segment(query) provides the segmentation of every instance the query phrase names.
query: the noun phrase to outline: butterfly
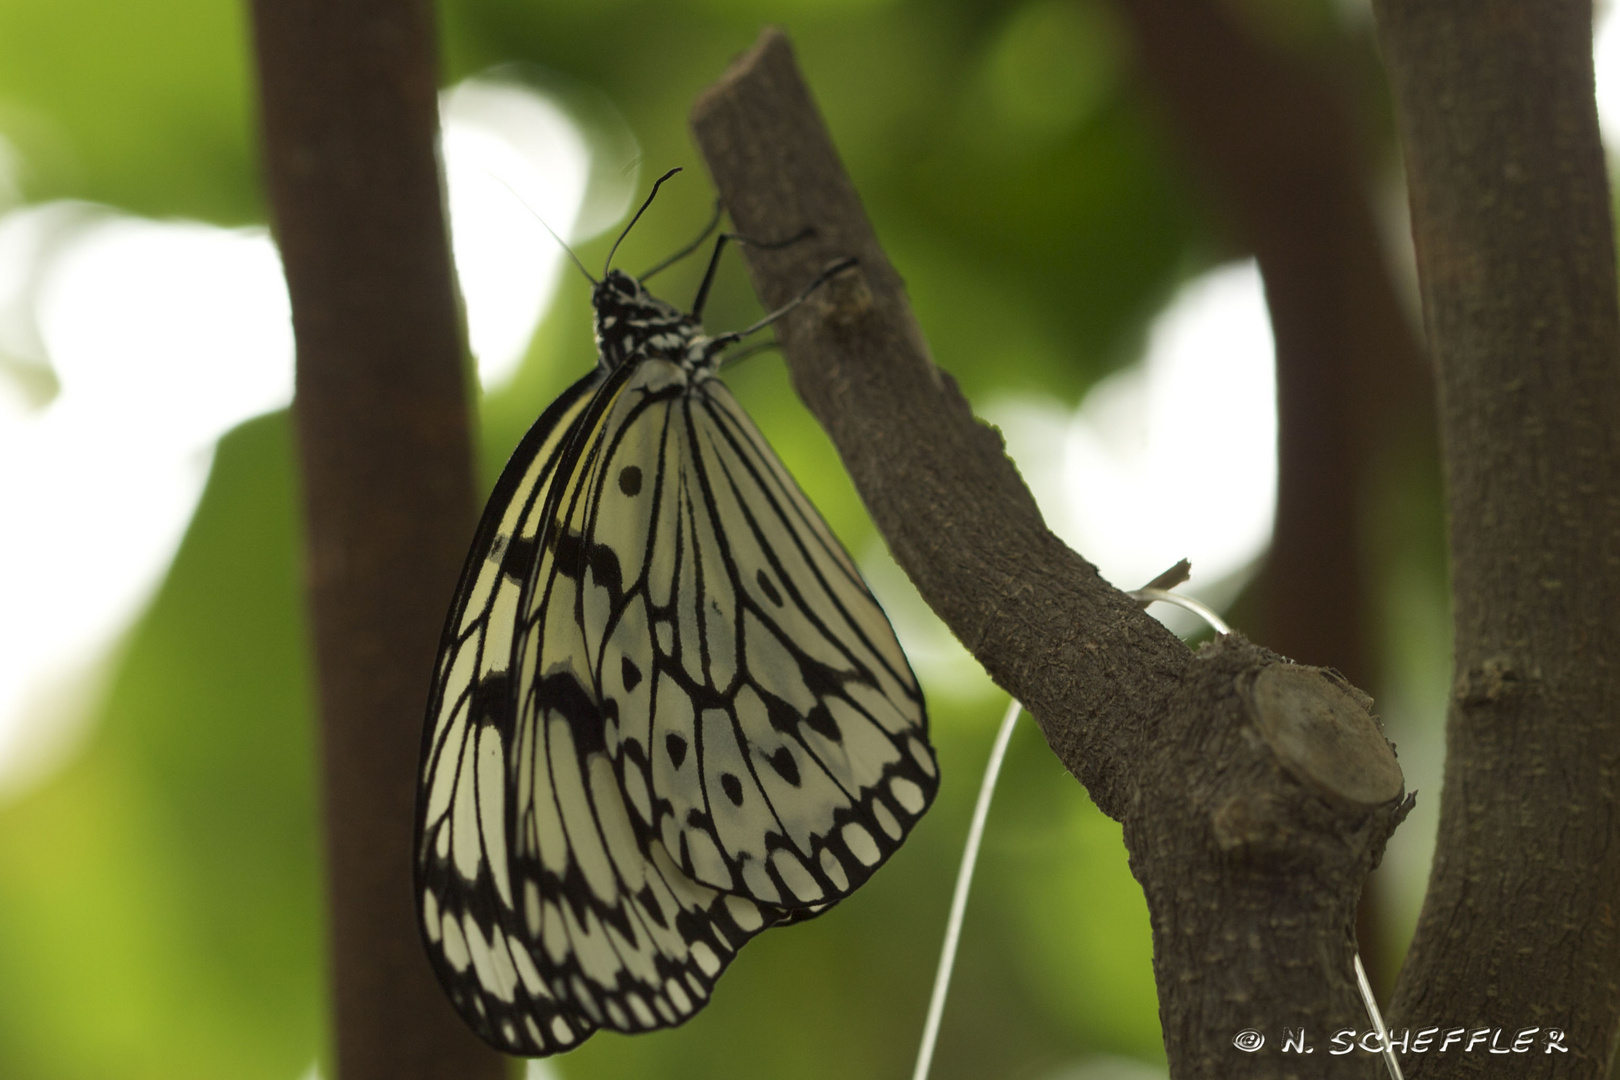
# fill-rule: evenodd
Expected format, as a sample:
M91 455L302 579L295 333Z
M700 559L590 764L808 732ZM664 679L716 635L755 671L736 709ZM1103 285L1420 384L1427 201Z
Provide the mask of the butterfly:
M545 1056L571 1048L600 1028L634 1033L679 1025L703 1006L737 949L764 929L814 916L857 889L895 851L934 799L939 780L920 691L891 627L850 558L717 375L723 350L797 305L849 261L827 269L791 304L744 331L709 337L698 320L725 240L721 235L691 312L683 313L610 264L591 292L599 363L546 409L511 456L482 516L443 631L425 728L416 820L415 877L420 929L437 975L464 1019L488 1043L512 1055ZM673 171L658 180L621 241ZM696 249L707 233L654 271Z

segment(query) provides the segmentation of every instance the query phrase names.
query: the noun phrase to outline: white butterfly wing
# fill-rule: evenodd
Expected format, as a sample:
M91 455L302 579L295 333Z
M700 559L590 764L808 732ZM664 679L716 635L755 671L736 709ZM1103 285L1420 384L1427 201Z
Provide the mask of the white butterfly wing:
M726 896L685 876L646 829L625 779L619 705L602 692L603 637L594 630L618 603L620 551L633 552L646 536L616 533L611 544L593 536L606 460L622 435L639 427L634 411L646 406L647 362L628 380L609 383L580 418L544 513L552 521L520 604L515 648L517 736L512 753L513 887L521 929L535 949L534 960L561 1007L552 1025L583 1033L603 1026L630 1033L678 1024L706 1002L715 980L743 943L779 917L739 896Z
M719 834L731 855L758 848L760 827L767 828L768 875L783 903L793 908L849 895L894 851L933 799L939 774L927 742L922 697L892 629L844 550L722 383L707 379L689 397L691 466L704 490L716 528L694 530L700 548L715 548L729 578L725 599L735 607L741 665L730 725L714 741L727 753L726 766L745 765L740 805L721 765L706 763L710 807L756 810L756 794L770 807L774 828L755 811ZM770 890L751 881L750 895L769 900Z
M767 926L813 915L854 890L896 849L938 788L919 690L889 625L843 550L721 382L688 379L670 362L647 358L610 376L595 371L570 389L529 432L489 502L445 632L425 743L418 841L419 906L430 955L459 1009L486 1040L511 1053L542 1056L572 1047L598 1027L634 1032L678 1024L700 1008L738 947Z
M510 748L513 743L513 644L521 593L533 569L536 537L546 496L577 419L587 410L604 376L599 370L578 381L545 412L519 446L491 496L458 585L441 644L424 741L417 816L416 861L419 917L431 960L457 1008L487 1040L518 1053L553 1052L589 1034L570 1022L568 1011L539 976L519 927L513 926L514 898L507 818Z

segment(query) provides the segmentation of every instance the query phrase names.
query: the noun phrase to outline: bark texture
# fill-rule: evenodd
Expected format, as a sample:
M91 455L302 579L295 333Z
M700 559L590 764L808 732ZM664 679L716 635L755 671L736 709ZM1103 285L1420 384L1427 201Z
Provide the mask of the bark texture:
M1583 0L1377 0L1377 13L1405 148L1429 350L1438 367L1455 609L1455 671L1438 842L1427 899L1393 1007L1395 1027L1561 1028L1568 1054L1413 1056L1407 1076L1604 1076L1620 1019L1620 939L1614 913L1620 890L1620 810L1615 789L1620 740L1620 331L1609 193L1593 98L1592 10Z
M782 249L744 248L756 289L767 306L781 304L833 259L854 255L861 261L777 325L796 388L834 442L892 552L926 599L996 680L1028 706L1053 749L1106 813L1124 822L1134 871L1144 886L1153 920L1156 974L1172 1075L1179 1077L1371 1076L1378 1063L1368 1056L1283 1056L1274 1042L1252 1056L1233 1047L1238 1031L1255 1027L1281 1037L1281 1028L1353 1022L1362 1014L1351 980L1354 909L1363 879L1403 811L1398 768L1363 699L1324 672L1296 667L1234 635L1194 655L1049 533L994 431L976 421L951 379L932 364L896 271L888 264L780 32L769 31L694 107L693 129L732 219L747 236L788 236L813 225L816 239ZM1258 703L1251 688L1280 665L1309 685L1281 722ZM1347 699L1361 750L1346 750L1340 741ZM1350 776L1383 774L1371 797Z
M493 1080L505 1074L505 1062L475 1038L455 1014L428 964L416 927L411 879L415 779L428 682L445 610L472 531L474 505L461 328L451 272L437 161L437 84L431 7L421 0L255 0L252 9L260 81L265 160L275 226L290 291L297 346L297 426L305 497L307 570L319 685L336 1070L342 1080Z

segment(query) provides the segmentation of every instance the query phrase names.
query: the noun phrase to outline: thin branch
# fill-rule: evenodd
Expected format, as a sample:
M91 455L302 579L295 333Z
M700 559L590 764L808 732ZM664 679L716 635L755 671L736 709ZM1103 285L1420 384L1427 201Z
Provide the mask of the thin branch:
M830 434L884 538L927 601L1001 685L1015 692L1041 724L1057 753L1105 805L1109 778L1122 772L1120 732L1146 722L1186 663L1186 647L1047 530L1036 504L1006 455L998 432L979 422L949 376L933 365L896 273L881 249L780 34L770 37L698 101L693 126L732 219L745 235L790 235L813 225L815 237L783 250L749 248L743 253L766 309L779 307L830 262L851 255L859 259L858 269L840 276L777 326L797 390ZM1135 686L1154 690L1124 702Z
M1569 1054L1532 1054L1515 1060L1515 1076L1603 1076L1620 1026L1620 938L1613 907L1620 890L1620 805L1614 787L1620 744L1620 326L1609 190L1593 98L1592 11L1587 0L1377 0L1377 14L1403 138L1429 348L1438 368L1451 537L1456 666L1439 834L1429 891L1392 1009L1395 1027L1440 1021L1564 1030ZM1415 1062L1411 1075L1496 1075L1491 1063L1465 1054L1458 1060Z
M437 983L418 939L411 881L411 843L416 767L425 697L442 619L473 525L473 493L463 358L436 159L437 95L431 7L415 0L255 0L253 6L268 184L291 299L297 344L297 420L305 496L309 593L318 668L337 1074L343 1080L496 1080L506 1065L461 1023Z

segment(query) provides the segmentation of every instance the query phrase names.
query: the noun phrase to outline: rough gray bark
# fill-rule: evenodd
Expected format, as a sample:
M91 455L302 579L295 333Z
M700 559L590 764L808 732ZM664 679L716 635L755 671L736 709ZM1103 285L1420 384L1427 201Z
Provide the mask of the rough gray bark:
M1603 1076L1620 1026L1620 940L1613 909L1620 892L1620 811L1614 784L1620 753L1620 332L1609 190L1594 108L1590 0L1379 0L1376 9L1405 149L1429 350L1437 363L1450 533L1456 664L1438 844L1427 898L1392 1010L1397 1027L1453 1022L1478 1027L1564 1029L1569 1054L1413 1058L1408 1076Z
M340 1080L495 1080L506 1064L464 1027L441 990L418 941L411 878L415 778L428 681L447 604L472 531L474 507L463 355L437 165L437 85L431 7L420 0L258 0L252 3L268 185L291 301L297 345L297 424L306 511L306 558L319 687L336 1071Z
M1053 749L1106 813L1124 822L1133 870L1143 885L1153 920L1155 967L1172 1075L1210 1077L1371 1076L1378 1063L1368 1056L1282 1055L1276 1040L1252 1056L1231 1045L1238 1030L1308 1028L1319 1041L1333 1028L1366 1024L1351 982L1354 910L1363 880L1404 810L1399 771L1362 698L1317 669L1295 667L1234 635L1194 655L1049 533L994 431L978 422L948 376L933 366L897 275L884 256L781 34L770 30L694 108L693 127L728 211L745 235L788 236L813 225L816 239L779 250L744 248L756 289L766 305L781 304L832 259L855 254L861 263L777 325L796 388L830 435L893 554L926 599L994 678L1029 707ZM1291 671L1305 687L1278 719L1253 688L1275 670Z

